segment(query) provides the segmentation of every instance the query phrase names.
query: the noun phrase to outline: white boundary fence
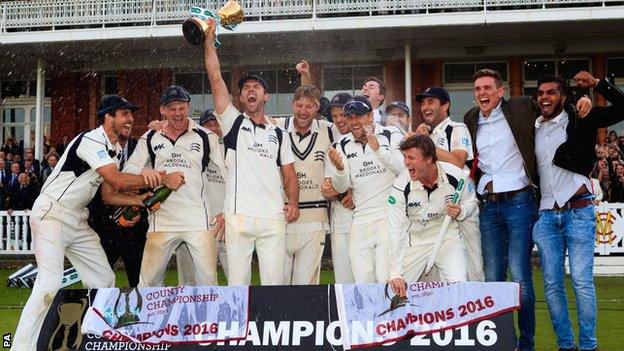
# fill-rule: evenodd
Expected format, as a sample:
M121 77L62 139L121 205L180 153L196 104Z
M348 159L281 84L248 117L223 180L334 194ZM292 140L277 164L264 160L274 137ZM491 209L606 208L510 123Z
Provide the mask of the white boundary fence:
M603 203L596 208L596 222L595 253L600 256L608 256L614 254L624 254L624 203ZM29 211L13 211L12 216L5 211L0 211L0 255L14 254L34 254L29 224Z

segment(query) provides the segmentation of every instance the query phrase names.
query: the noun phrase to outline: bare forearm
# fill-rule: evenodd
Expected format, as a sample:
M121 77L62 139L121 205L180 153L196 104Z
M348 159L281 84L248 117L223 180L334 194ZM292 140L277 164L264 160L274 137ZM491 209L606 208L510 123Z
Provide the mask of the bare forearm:
M297 180L296 176L292 176L290 177L284 177L284 186L285 190L288 200L289 203L294 204L298 204L299 202L299 189Z
M463 168L465 166L465 162L467 157L461 157L457 154L454 152L450 152L442 149L438 147L437 149L436 147L436 152L437 158L441 161L450 163L454 165L459 168ZM464 151L463 153L467 156L467 155Z
M142 206L142 196L138 195L125 195L121 193L114 190L111 186L106 183L102 184L101 194L103 202L108 205L117 206Z
M223 113L229 104L229 99L227 87L222 77L220 66L216 50L211 43L205 42L205 64L213 94L214 100L214 108L216 113L219 114Z
M134 191L146 188L147 186L142 176L126 173L121 173L118 178L115 182L115 184L110 184L113 189L119 192L130 191Z

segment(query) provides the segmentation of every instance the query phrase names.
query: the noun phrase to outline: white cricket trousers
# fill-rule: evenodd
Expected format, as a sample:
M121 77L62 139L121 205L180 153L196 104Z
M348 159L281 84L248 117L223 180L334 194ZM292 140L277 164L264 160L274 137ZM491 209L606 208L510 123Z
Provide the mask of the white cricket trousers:
M349 232L340 232L333 230L330 236L333 269L335 278L335 283L340 284L347 284L354 283L353 275L349 259Z
M77 270L86 289L113 287L115 283L115 276L108 262L98 236L86 223L80 227L69 226L57 219L51 218L39 219L34 213L39 212L34 205L31 212L30 223L37 265L39 271L31 294L22 312L16 332L12 350L35 350L39 334L47 312L56 294L60 290L64 269L64 257L67 256L73 267Z
M293 285L319 285L321 262L325 240L326 233L325 229L320 231L299 233L286 233L286 240L285 277L285 283Z
M185 243L191 258L191 267L186 268L193 272L194 280L197 285L204 286L217 285L216 276L216 267L217 253L216 240L213 234L208 230L201 230L197 231L171 232L148 232L142 262L139 286L144 287L158 287L163 285L163 281L167 266L174 252L181 244Z
M459 281L467 281L466 254L466 249L463 241L459 234L447 235L441 246L434 265L439 275L439 279L435 280L452 282ZM427 281L431 281L431 279L427 279L423 274L426 264L433 249L433 245L414 245L405 247L402 271L404 279L408 282ZM419 238L412 238L412 243L417 242Z
M355 283L386 283L388 275L387 247L389 226L386 217L376 221L364 224L356 224L352 225L349 237L349 258Z
M189 250L186 244L182 243L175 252L178 277L178 284L183 285L196 286L194 275L195 273L194 267ZM221 265L227 278L228 271L227 268L227 259L225 247L225 242L221 241L222 242L217 241L218 260ZM217 282L218 276L215 276L213 281ZM213 230L210 230L211 235L213 235ZM214 274L217 274L216 270Z
M232 286L243 285L251 285L251 265L252 255L255 247L259 261L260 279L262 285L283 285L285 276L285 239L286 223L285 219L271 219L255 217L238 214L225 214L226 233L226 248L229 274L228 279L228 285Z

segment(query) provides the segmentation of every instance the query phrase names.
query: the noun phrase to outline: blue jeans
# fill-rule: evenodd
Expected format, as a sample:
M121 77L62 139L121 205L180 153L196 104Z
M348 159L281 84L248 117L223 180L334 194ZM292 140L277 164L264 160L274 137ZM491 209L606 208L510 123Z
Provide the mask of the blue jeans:
M593 276L595 225L595 207L592 205L582 208L566 210L561 212L550 210L540 211L539 218L534 228L533 237L539 249L540 259L544 274L545 295L554 331L557 337L557 343L560 348L574 348L574 337L569 316L564 281L565 275L564 266L566 249L568 253L572 281L576 299L579 328L579 347L583 350L589 350L597 347L597 340L595 334L596 326L597 304Z
M535 194L532 190L520 193L509 199L496 202L490 201L485 201L480 212L480 224L482 248L485 276L486 281L505 281L507 277L507 268L509 267L512 281L519 283L521 308L518 315L520 334L517 347L521 350L534 350L535 318L535 296L532 278L531 261L533 245L532 235L533 227L537 214L537 206Z

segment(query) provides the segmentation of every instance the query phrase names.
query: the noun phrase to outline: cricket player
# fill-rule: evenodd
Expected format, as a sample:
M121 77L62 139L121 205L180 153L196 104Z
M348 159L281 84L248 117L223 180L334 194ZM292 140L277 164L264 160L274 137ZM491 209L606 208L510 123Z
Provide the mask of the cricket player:
M238 111L231 103L226 85L223 80L216 50L213 45L215 29L215 22L209 19L205 45L205 62L214 98L215 113L223 131L227 171L224 213L226 228L226 246L229 272L228 285L249 285L251 276L251 260L254 249L257 251L260 269L260 278L263 285L284 285L286 223L296 221L299 217L299 188L294 166L294 159L289 136L285 131L271 123L264 113L265 105L269 98L266 82L260 76L250 75L244 76L238 81L238 85L243 112ZM282 189L286 192L287 204L282 197Z
M163 183L175 190L184 182L180 174L159 174L157 179L122 173L118 170L121 149L118 140L123 128L133 122L132 112L139 108L116 94L102 100L98 106L97 115L99 127L79 135L72 140L55 168L46 181L31 211L30 222L39 272L30 296L22 312L14 340L13 350L35 350L41 327L48 309L61 285L64 269L64 259L66 255L78 272L86 288L101 288L114 286L115 276L108 262L98 236L87 223L88 213L86 206L91 201L102 181L116 191L131 191ZM102 189L105 203L121 206L142 206L144 196L126 196Z
M330 234L333 270L336 283L343 284L353 283L354 279L348 255L349 251L349 235L353 220L353 211L354 207L353 198L353 193L350 188L340 194L333 186L331 178L335 168L329 157L327 157L325 167L325 180L321 190L324 196L331 201L330 220L331 236ZM337 129L340 135L345 135L349 133L349 129L343 107L348 102L353 98L349 93L337 93L330 101L331 106L330 110L334 127ZM334 148L338 147L336 142L331 145Z
M161 204L160 209L150 214L150 222L141 269L139 286L162 286L167 265L175 250L184 242L188 248L194 268L194 281L199 285L216 285L216 271L217 249L215 235L209 231L210 208L207 195L202 189L206 187L206 174L208 165L211 160L223 167L218 138L215 134L201 127L188 117L190 103L190 94L182 87L173 85L165 89L160 98L160 112L167 120L166 126L160 131L150 130L141 137L135 151L124 167L124 172L136 174L144 174L150 177L158 177L158 171L178 171L183 173L187 185L171 195Z
M295 89L293 101L293 116L277 120L278 125L286 130L291 142L291 146L295 159L294 165L299 185L299 204L300 216L297 221L289 223L286 228L286 252L285 283L295 285L319 284L321 260L325 241L325 237L329 229L328 202L319 189L323 186L325 174L325 155L333 140L332 124L326 121L317 119L320 106L320 91L315 86L303 85Z
M332 185L340 194L352 188L355 204L354 215L349 240L349 256L355 283L387 282L387 251L388 229L386 201L392 184L404 168L402 156L397 147L403 136L397 128L389 129L373 122L373 110L367 98L363 96L357 96L343 106L344 112L347 117L350 133L340 139L336 149L330 149L329 155L335 167L332 177Z
M390 227L390 235L388 255L389 261L389 281L393 290L401 296L405 296L406 281L414 282L419 280L436 243L446 214L453 219L442 239L442 245L435 261L442 281L467 281L466 252L459 228L458 223L472 215L476 210L478 203L473 186L466 186L465 181L466 174L462 169L448 163L437 161L436 148L432 140L426 136L412 136L402 141L399 147L404 156L404 161L407 168L394 182L388 201L388 220ZM459 202L455 205L451 201L456 190L459 192Z
M225 181L223 177L223 171L218 164L211 159L205 172L206 184L204 197L208 199L210 211L210 230L217 240L218 261L223 269L226 278L228 274L227 263L227 257L225 245L225 224L222 212L223 208L225 192ZM190 254L186 245L181 245L176 252L176 259L179 282L180 285L196 285L194 277L194 270ZM200 118L199 124L203 127L211 131L219 137L219 143L221 155L223 155L224 150L223 141L223 133L212 109L207 109Z
M419 103L424 122L417 127L415 134L429 136L436 146L436 155L438 160L449 163L468 171L473 161L473 150L471 136L465 124L460 122L455 122L450 119L450 96L444 88L434 86L427 89L416 97L416 101ZM478 218L478 210L473 215L459 222L460 229L467 251L467 258L468 280L473 281L485 281L481 248L481 236ZM466 180L472 183L472 179Z

